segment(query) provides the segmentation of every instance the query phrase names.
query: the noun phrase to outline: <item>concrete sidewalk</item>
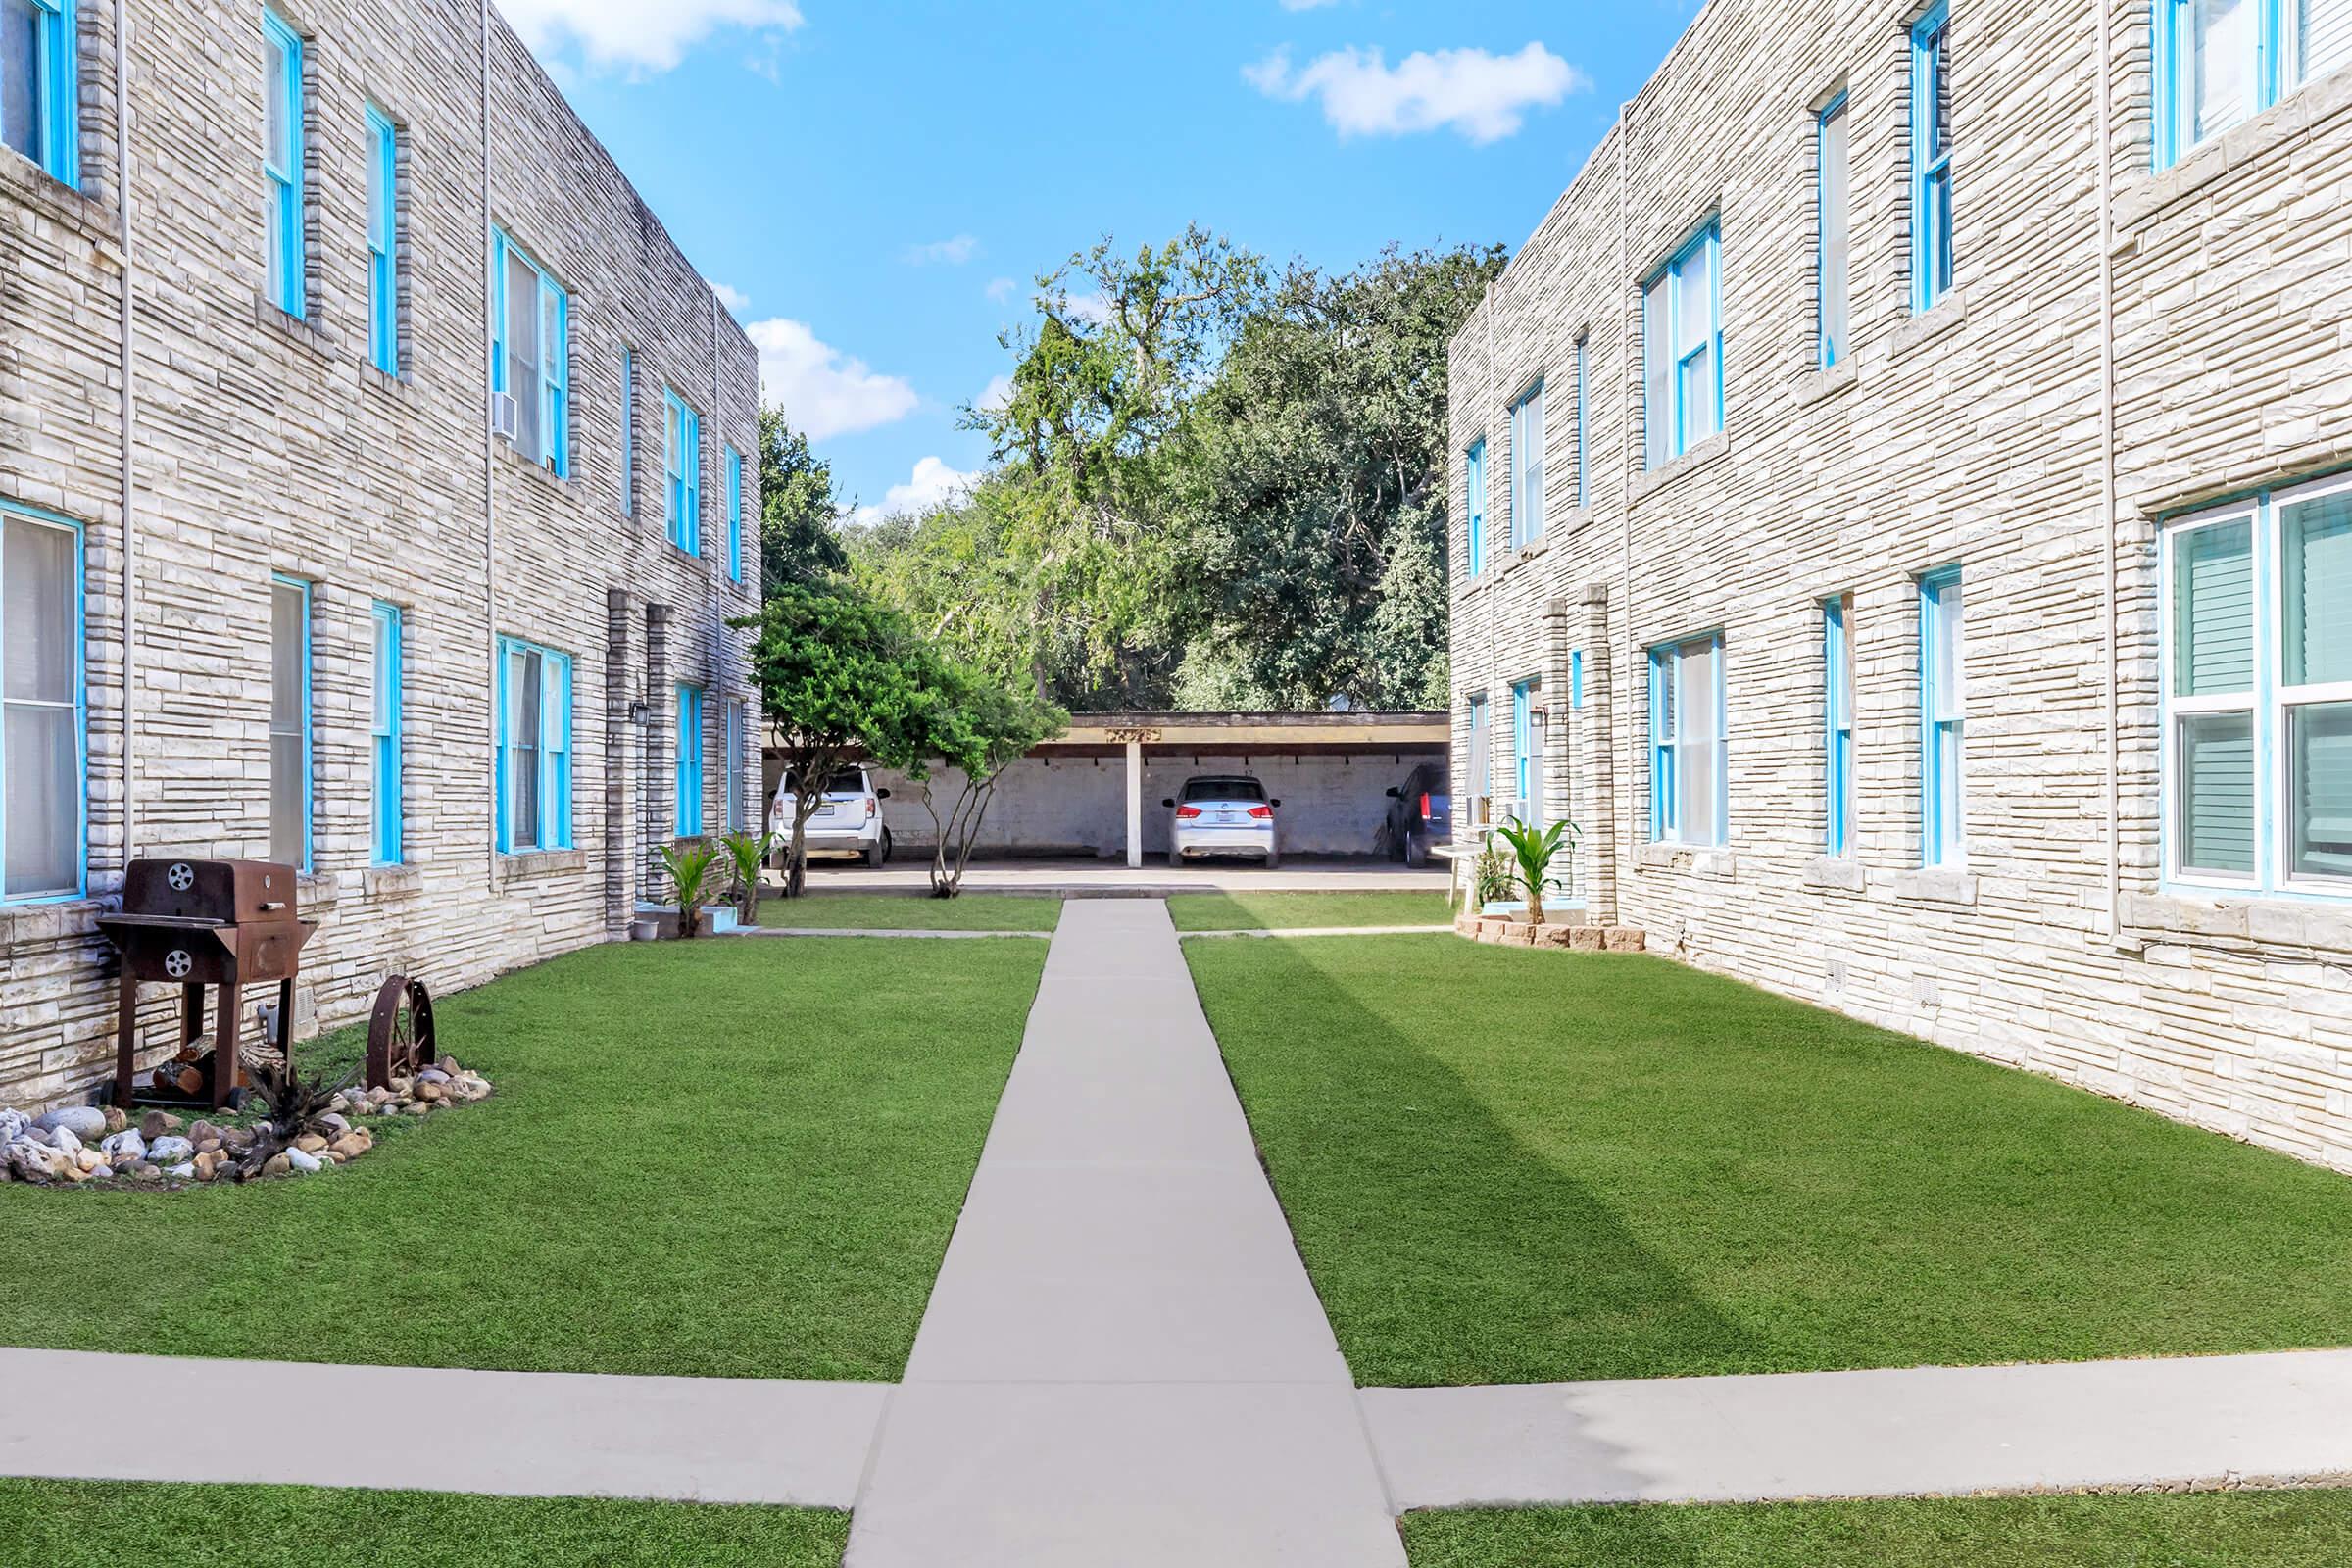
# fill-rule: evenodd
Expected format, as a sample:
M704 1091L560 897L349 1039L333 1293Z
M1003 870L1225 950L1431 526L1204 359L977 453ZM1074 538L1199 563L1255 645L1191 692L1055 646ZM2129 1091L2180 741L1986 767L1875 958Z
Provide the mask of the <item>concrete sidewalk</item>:
M1347 1370L1270 1190L1161 904L1082 900L1065 906L1023 1044L854 1516L849 1568L999 1568L1309 1565L1319 1568L1401 1568L1403 1558Z
M2172 1359L1664 1379L1595 1383L1365 1391L1363 1405L1397 1508L1651 1501L1732 1501L2186 1485L2232 1479L2308 1480L2352 1474L2352 1349Z
M0 1385L13 1418L0 1422L0 1475L112 1480L290 1484L551 1496L596 1494L719 1502L849 1507L890 1389L884 1384L539 1373L273 1362L0 1348ZM303 1410L344 1412L348 1419L305 1422L299 1432L266 1427L238 1440L139 1436L165 1412L246 1412L269 1391L297 1390ZM31 1420L35 1411L122 1411L122 1421Z

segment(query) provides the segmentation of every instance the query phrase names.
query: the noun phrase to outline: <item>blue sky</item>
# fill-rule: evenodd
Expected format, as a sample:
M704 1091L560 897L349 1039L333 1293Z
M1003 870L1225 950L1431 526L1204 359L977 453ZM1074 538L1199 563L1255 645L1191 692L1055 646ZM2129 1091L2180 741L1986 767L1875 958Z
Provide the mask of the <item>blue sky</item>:
M981 399L1010 365L996 336L1025 318L1032 278L1106 232L1129 246L1166 239L1192 220L1278 262L1297 255L1330 270L1358 265L1386 244L1523 240L1684 26L1696 0L1457 4L1329 0L1127 0L1082 5L997 0L498 0L701 270L738 297L730 303L761 347L766 383L867 506L921 501L985 464L985 444L956 427L957 405Z

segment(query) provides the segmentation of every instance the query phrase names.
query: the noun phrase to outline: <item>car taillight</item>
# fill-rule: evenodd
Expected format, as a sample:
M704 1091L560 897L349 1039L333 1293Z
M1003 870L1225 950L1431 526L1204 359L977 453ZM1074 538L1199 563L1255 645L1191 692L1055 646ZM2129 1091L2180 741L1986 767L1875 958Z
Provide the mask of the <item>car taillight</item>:
M1425 821L1431 817L1430 797L1429 793L1423 792L1419 799L1420 814Z
M1249 808L1249 815L1253 818L1262 819L1271 819L1274 813L1271 807L1263 804Z
M1201 815L1201 810L1198 806L1186 805L1178 808L1176 814L1179 820L1188 820L1198 818Z

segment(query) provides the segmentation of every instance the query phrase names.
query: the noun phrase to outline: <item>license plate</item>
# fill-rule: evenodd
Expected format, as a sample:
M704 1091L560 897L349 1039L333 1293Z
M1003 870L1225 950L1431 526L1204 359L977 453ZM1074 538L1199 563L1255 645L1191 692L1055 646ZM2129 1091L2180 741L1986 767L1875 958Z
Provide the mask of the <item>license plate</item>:
M1237 813L1229 812L1217 812L1214 818L1216 825L1237 825L1242 821L1242 817Z
M822 805L816 808L814 815L818 817L830 817L836 812L832 805Z

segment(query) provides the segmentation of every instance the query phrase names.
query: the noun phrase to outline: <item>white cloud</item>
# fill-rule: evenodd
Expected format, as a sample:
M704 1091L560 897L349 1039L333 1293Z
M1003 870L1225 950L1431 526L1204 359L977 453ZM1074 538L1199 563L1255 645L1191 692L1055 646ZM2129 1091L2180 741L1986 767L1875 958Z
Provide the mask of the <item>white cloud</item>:
M1002 410L1009 403L1013 389L1010 375L999 374L991 379L973 406L976 412L993 414Z
M1061 315L1099 327L1107 322L1112 315L1110 301L1102 292L1097 291L1083 295L1067 297L1063 303Z
M915 463L908 482L890 485L880 506L861 506L853 512L850 520L855 525L870 525L892 515L922 513L967 491L981 475L953 469L938 456L925 456Z
M721 304L731 313L739 315L749 307L750 300L743 292L725 283L712 283L713 291Z
M991 279L985 287L985 293L988 299L995 303L1002 304L1009 300L1019 287L1016 281L1010 277L999 277Z
M1264 95L1293 103L1319 97L1326 121L1343 135L1396 135L1451 127L1474 143L1486 144L1517 132L1529 108L1555 106L1570 93L1590 88L1587 75L1535 41L1513 55L1494 56L1479 48L1415 52L1390 68L1381 51L1351 48L1325 54L1295 70L1286 46L1243 70L1244 78Z
M906 260L909 265L920 266L934 264L960 266L972 259L979 249L979 243L973 235L959 233L948 239L908 246L906 253Z
M576 45L592 65L666 71L678 64L685 51L721 27L797 29L805 20L796 0L499 0L499 9L534 52L543 56L565 45Z
M769 403L781 403L792 426L814 440L872 428L895 421L915 410L919 400L912 386L901 377L874 372L863 361L845 355L817 339L808 324L783 318L750 323L745 330L759 352L763 395Z

